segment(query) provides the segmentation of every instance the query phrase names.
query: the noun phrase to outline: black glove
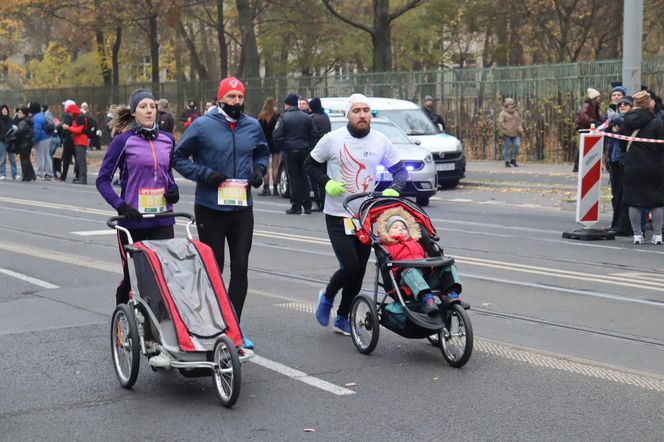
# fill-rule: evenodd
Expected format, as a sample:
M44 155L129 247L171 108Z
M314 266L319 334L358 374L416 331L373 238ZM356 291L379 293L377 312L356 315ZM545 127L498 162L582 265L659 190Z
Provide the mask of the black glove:
M259 188L263 183L263 177L262 168L259 166L255 166L257 167L254 167L253 171L248 181L249 184L255 188Z
M123 201L117 209L118 214L124 216L126 220L136 221L140 221L143 219L143 215L136 209L132 207Z
M164 193L164 197L165 197L167 203L172 204L176 204L179 200L179 192L177 187L172 187L172 188L168 190Z
M206 180L205 181L207 185L214 187L219 187L220 184L227 179L227 176L221 173L214 171L206 178Z

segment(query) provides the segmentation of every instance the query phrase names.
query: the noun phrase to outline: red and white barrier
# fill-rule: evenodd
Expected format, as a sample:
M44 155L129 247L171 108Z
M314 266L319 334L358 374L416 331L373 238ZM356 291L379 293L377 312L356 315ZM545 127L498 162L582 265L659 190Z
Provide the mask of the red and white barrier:
M585 228L589 228L599 221L599 205L601 186L601 168L603 149L603 135L592 133L580 133L579 150L579 163L576 214L576 221L584 225Z

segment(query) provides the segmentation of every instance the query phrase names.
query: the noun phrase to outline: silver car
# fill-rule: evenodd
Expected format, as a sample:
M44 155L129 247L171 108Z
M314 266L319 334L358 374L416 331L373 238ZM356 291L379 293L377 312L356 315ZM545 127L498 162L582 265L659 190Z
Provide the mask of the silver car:
M379 117L373 117L371 123L371 128L380 132L387 136L398 149L402 160L409 173L408 181L401 195L414 198L419 206L428 206L430 197L436 194L438 185L436 167L431 153L411 141L405 133L394 123L387 119ZM377 180L375 191L383 190L391 184L392 176L383 165L379 165L376 176ZM284 161L280 163L280 181L278 187L280 193L284 198L290 195ZM346 125L348 120L344 115L330 115L332 130L335 130Z

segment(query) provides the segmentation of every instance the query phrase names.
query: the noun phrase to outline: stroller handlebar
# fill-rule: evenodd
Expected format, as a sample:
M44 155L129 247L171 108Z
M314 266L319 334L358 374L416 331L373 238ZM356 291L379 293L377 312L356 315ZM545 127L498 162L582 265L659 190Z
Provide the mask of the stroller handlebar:
M364 198L375 198L379 197L383 198L399 200L404 200L400 197L387 197L383 196L382 192L364 192L351 195L345 198L342 204L345 210L351 214L355 214L349 207L349 203L357 199Z
M170 217L181 217L188 218L192 224L195 220L194 216L188 213L184 212L160 212L162 213L147 214L143 214L143 219L152 219ZM117 221L122 220L127 218L123 215L119 215L108 218L106 222L107 226L112 229L116 229Z

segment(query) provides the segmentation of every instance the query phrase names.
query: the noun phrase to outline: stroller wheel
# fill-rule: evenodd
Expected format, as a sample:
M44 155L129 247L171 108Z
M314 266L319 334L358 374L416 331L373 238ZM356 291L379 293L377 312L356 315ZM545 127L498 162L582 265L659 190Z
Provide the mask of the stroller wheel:
M440 343L440 347L443 357L448 364L455 368L459 368L466 364L470 357L473 349L473 329L469 318L464 308L457 302L448 306L445 312L444 322L445 326L438 334L438 338Z
M213 371L213 380L214 386L221 404L225 407L230 408L234 405L238 398L240 393L241 379L241 368L237 350L230 339L225 335L220 337L215 346L214 351L214 361L215 367Z
M350 325L353 342L359 352L365 354L371 353L375 348L377 344L379 336L379 320L375 303L370 297L364 294L356 296L351 307L350 318Z
M121 386L128 389L133 386L138 376L140 361L140 349L138 329L132 308L126 304L120 304L116 308L113 314L111 331L110 335L112 356L115 372Z

